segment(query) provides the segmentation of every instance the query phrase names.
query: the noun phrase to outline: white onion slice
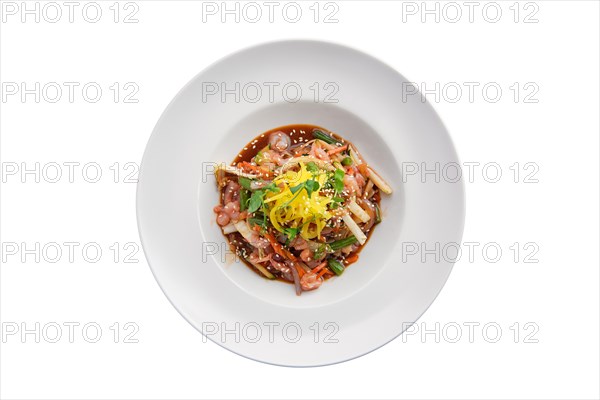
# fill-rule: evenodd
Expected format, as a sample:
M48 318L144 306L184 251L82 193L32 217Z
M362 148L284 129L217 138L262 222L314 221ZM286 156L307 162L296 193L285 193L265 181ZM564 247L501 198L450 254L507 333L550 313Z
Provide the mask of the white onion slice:
M372 168L368 167L369 175L369 177L373 182L376 186L380 188L380 190L386 194L391 194L393 190L392 189L383 178L376 173Z
M228 165L224 163L219 163L221 164L218 164L215 172L217 172L220 170L239 176L251 179L255 179L259 176L247 173L246 173L239 169L230 165Z
M222 227L222 230L224 234L230 234L236 232L237 232L237 230L236 226L232 223Z
M364 223L368 222L370 220L370 216L353 200L352 199L349 203L348 207L351 212L355 215Z
M254 240L253 233L249 226L248 225L245 220L241 220L233 223L238 232L251 244Z
M360 228L352 218L349 214L344 214L342 218L346 225L356 238L361 245L365 243L367 240L367 238Z

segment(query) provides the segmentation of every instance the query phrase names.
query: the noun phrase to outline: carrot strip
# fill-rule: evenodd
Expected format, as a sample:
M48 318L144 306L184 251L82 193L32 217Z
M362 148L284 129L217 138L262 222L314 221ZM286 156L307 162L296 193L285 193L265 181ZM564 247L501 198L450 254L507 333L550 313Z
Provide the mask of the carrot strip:
M265 232L264 237L269 241L275 252L283 257L288 259L292 261L296 261L296 257L290 252L283 248L283 247L270 232Z
M340 147L338 147L332 150L328 151L328 155L330 155L330 156L341 152L347 149L348 148L348 144L347 144Z
M294 267L297 271L300 278L307 272L296 262L297 258L290 252L285 249L275 238L273 234L269 232L264 232L264 236L270 243L276 253L287 259L292 261Z
M318 272L320 270L327 265L327 261L324 261L313 269L312 270L311 272L314 273Z
M237 164L237 168L239 168L243 170L244 171L249 171L250 173L254 173L262 177L264 177L269 178L270 176L271 171L267 168L259 166L253 165L251 163L244 161L242 161Z
M364 176L362 177L368 178L370 174L369 173L367 164L364 163L357 166L358 171Z
M305 270L299 266L296 262L294 262L294 266L298 272L299 276L302 277L306 272L307 271L303 271Z
M359 256L356 252L345 259L346 265L352 264L358 260Z
M322 269L317 275L318 277L322 277L323 275L327 273L328 270L326 269Z

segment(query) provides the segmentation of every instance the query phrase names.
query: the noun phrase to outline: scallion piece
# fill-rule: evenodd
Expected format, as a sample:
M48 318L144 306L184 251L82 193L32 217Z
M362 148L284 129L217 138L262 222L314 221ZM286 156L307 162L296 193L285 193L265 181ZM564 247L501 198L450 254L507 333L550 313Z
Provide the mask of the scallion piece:
M351 157L345 157L341 162L343 166L348 166L352 165L353 162Z

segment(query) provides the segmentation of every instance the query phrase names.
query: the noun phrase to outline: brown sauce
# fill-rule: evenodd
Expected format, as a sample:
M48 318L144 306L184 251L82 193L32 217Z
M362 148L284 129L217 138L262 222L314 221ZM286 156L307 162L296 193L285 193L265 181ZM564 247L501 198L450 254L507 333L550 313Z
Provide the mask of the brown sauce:
M331 133L334 138L347 143L348 141L331 132L324 128L318 126L305 124L295 124L275 128L259 135L247 144L238 154L235 158L232 163L233 164L243 161L249 162L257 153L269 144L269 136L273 133L281 131L290 136L292 143L292 149L315 138L312 133L315 128L327 133Z

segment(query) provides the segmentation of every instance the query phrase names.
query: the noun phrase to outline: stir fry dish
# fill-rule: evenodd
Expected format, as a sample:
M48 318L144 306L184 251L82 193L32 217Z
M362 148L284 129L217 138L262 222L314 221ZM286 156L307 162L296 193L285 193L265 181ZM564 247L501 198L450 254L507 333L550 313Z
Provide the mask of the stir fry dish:
M374 228L382 219L380 205L381 193L388 195L392 193L392 189L381 176L369 166L352 143L322 128L310 125L293 125L275 129L258 136L239 153L232 164L219 164L215 173L221 201L214 209L216 220L236 255L253 270L268 279L277 279L294 284L297 295L320 287L325 280L331 277L341 275L350 264L355 263Z

